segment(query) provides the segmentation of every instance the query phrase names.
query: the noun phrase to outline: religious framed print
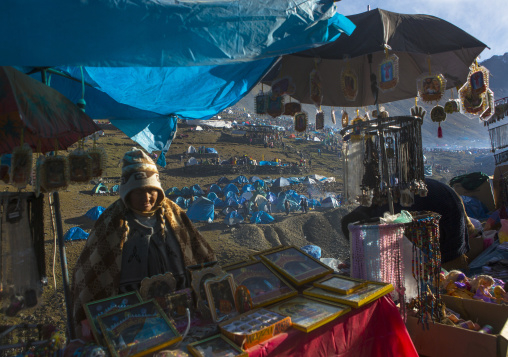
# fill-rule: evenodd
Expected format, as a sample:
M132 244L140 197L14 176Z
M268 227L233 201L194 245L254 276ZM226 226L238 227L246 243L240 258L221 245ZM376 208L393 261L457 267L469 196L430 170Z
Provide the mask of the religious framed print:
M194 303L192 296L192 291L190 288L186 288L174 292L165 296L165 308L162 309L166 312L168 317L172 318L178 326L180 321L186 321L187 315L187 309L189 309L192 318L195 312L195 308Z
M301 112L302 108L300 103L298 102L290 102L284 104L284 115L293 116L297 113L300 112Z
M348 67L342 71L341 76L341 86L345 99L349 101L355 101L358 93L358 77L356 73Z
M164 274L159 274L151 277L147 277L142 280L140 286L140 294L143 300L148 300L153 298L157 300L160 306L165 310L165 305L164 298L165 296L174 292L176 288L176 280L171 272L168 272Z
M379 68L378 72L379 76L379 87L383 92L391 90L397 86L399 79L399 58L394 54L389 56L388 56L379 64Z
M298 296L285 300L267 308L267 310L275 312L282 315L291 317L292 326L297 329L307 333L323 325L348 312L352 309L348 306L344 305L303 296Z
M97 343L101 343L104 341L102 333L98 324L97 318L102 315L116 311L142 302L142 297L135 291L108 298L86 303L84 306L85 313L93 335Z
M187 347L190 353L195 357L246 357L249 355L234 344L234 343L224 336L220 335L216 335L206 339L188 344Z
M191 271L192 280L191 285L196 297L196 307L204 319L211 319L212 317L209 305L208 304L206 293L204 286L204 284L207 279L214 278L218 276L222 276L224 272L219 265L214 265L216 266L208 267L203 269Z
M110 352L113 357L135 357L149 355L156 351L180 341L182 338L157 303L153 300L149 300L106 315L99 316L98 321Z
M333 274L313 283L314 286L319 287L323 289L333 291L342 294L349 294L367 285L367 281L352 278L335 274Z
M292 287L281 277L270 268L267 264L262 261L253 261L232 269L225 270L232 275L237 286L243 285L248 289L252 302L253 308L261 307L292 296L296 295L297 291Z
M331 301L337 302L357 308L373 301L389 293L394 289L392 285L388 283L381 283L369 281L368 280L367 285L351 293L346 295L323 289L319 287L314 287L304 290L302 294L309 296Z
M324 127L324 112L322 111L318 111L316 114L315 120L316 120L315 126L315 130L322 130Z
M262 259L291 282L297 286L300 286L311 281L318 279L333 272L333 269L331 268L297 248L293 246L288 246L283 249L261 255Z
M236 288L234 280L231 274L226 274L213 278L207 279L204 284L207 299L213 322L219 322L228 319L238 314L235 304L234 292Z
M441 74L424 74L417 79L417 84L418 94L421 100L427 103L439 102L443 96L446 88L446 81L445 77Z

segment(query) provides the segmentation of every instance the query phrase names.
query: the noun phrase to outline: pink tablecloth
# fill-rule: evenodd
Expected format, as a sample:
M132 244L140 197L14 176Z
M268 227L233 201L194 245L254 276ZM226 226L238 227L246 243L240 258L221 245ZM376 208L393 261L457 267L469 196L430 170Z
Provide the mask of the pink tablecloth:
M419 357L412 342L397 308L387 295L375 301L358 309L354 309L350 312L309 333L302 332L293 328L267 341L248 350L249 357L274 356L307 356L318 357L322 356L361 357L377 356L382 357L392 356Z

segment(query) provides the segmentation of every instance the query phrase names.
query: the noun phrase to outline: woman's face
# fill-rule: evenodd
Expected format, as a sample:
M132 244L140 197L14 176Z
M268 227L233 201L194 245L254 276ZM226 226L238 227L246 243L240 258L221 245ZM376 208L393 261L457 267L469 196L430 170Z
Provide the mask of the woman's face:
M134 209L138 211L144 212L148 212L152 210L157 202L158 194L158 190L153 188L136 188L130 192L127 198L129 205Z

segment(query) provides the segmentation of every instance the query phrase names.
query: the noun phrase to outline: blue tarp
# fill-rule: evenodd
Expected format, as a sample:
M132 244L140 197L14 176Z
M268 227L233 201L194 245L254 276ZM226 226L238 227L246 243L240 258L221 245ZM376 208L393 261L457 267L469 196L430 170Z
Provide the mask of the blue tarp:
M321 257L321 249L319 246L313 245L307 245L302 247L301 246L301 250L310 255L314 258L316 259L320 259Z
M230 212L225 216L224 223L228 225L234 225L244 221L244 218L235 210Z
M249 180L249 182L253 183L257 181L257 180L261 180L261 178L257 176L252 176Z
M262 180L256 180L254 183L254 187L257 189L259 189L265 187L265 182Z
M261 161L257 164L260 166L278 166L278 163L277 162L265 161Z
M85 240L88 238L89 234L79 227L71 227L64 235L64 241Z
M227 195L228 192L233 192L237 194L239 194L239 190L232 182L224 187L222 191L224 195Z
M218 195L222 195L222 189L216 184L212 184L209 189L209 192L213 192L217 194Z
M240 175L235 178L235 179L230 182L234 183L238 183L242 184L245 183L249 183L249 181L245 176L241 175Z
M110 192L114 192L115 193L119 191L119 185L117 184L115 185L111 188Z
M93 220L97 220L103 212L104 212L105 208L101 206L97 206L90 209L90 210L85 213L85 216Z
M217 198L213 201L214 203L214 204L217 208L221 208L226 207L226 203L219 198Z
M276 203L277 199L277 197L274 193L270 192L268 192L266 196L267 200L269 200L272 204Z
M466 212L468 217L472 217L481 221L488 219L490 215L487 207L479 200L473 197L465 196L461 196L465 207Z
M272 187L283 187L290 186L290 182L285 178L282 177L278 178L272 183Z
M50 4L36 0L0 2L0 12L7 15L0 24L3 33L14 34L0 38L0 65L40 67L52 67L57 65L82 66L83 76L92 87L87 87L84 100L92 104L87 110L87 114L96 119L110 119L112 123L148 151L162 150L161 165L176 128L177 117L191 119L207 119L235 103L247 94L273 64L278 56L319 46L337 39L343 30L349 35L356 27L347 18L337 13L333 1L311 0L296 4L292 1L274 0L269 3L254 1L198 1L186 2L146 0L119 1L115 0L89 1L54 0ZM63 85L53 81L51 85L74 102L81 98L81 84L67 79ZM81 80L81 67L63 67L72 78ZM26 31L28 23L32 31ZM45 39L51 39L50 47Z
M207 196L207 198L213 202L214 202L216 198L218 198L217 194L214 192L209 192Z
M165 193L166 196L170 196L174 195L177 196L181 196L182 194L182 192L176 187L172 187L172 188L167 190Z
M218 185L225 184L229 184L231 181L227 178L223 176L223 177L220 178L217 182Z
M239 204L239 200L234 197L230 197L226 199L225 204L226 206L230 206L237 207Z
M190 206L187 211L187 215L193 222L202 221L212 222L214 218L214 206L213 202L203 197L200 197L194 201Z
M181 208L186 209L188 208L189 199L186 199L180 196L175 200L175 203L181 207Z
M206 153L209 153L218 154L217 150L214 148L207 148L205 149Z
M274 218L269 214L263 211L260 211L253 213L251 218L250 221L251 223L262 224L266 224L270 223L274 221Z
M183 196L191 196L192 194L192 192L189 187L186 186L182 188L181 192Z
M228 191L225 196L226 198L227 199L231 197L236 198L234 199L239 200L239 196L233 191Z
M191 186L190 191L191 189L191 194L194 196L200 196L205 195L205 193L198 184L194 184L196 185Z
M256 190L254 186L251 184L247 184L242 187L242 192L251 192Z

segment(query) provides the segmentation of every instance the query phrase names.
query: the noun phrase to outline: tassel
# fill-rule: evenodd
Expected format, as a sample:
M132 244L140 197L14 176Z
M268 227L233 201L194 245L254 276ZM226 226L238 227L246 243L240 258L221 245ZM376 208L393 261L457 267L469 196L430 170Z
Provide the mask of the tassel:
M438 133L438 138L443 138L442 128L441 127L439 122Z

